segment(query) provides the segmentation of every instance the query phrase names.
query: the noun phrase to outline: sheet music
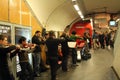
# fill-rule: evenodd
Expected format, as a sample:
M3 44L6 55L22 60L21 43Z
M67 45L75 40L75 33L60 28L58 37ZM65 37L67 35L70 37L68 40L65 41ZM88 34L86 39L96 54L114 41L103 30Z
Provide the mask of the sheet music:
M76 46L76 42L68 42L68 47L71 48L75 48Z

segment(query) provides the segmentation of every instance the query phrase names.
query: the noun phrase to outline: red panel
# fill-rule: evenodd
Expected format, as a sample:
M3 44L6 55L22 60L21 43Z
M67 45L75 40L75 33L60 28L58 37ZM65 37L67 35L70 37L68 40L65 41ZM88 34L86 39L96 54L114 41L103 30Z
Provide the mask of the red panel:
M71 34L72 31L76 31L77 35L83 36L85 31L87 30L85 29L89 29L89 32L92 37L92 27L90 22L83 23L77 22L74 24L73 25L71 28L69 33Z

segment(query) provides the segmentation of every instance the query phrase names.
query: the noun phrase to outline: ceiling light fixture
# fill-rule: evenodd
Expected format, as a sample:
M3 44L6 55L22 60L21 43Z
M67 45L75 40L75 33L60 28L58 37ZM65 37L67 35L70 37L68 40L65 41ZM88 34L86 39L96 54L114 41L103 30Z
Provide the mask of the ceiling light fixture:
M72 0L73 2L77 0Z
M84 17L77 3L77 0L72 0L74 5L73 5L75 9L82 19L84 19Z
M81 17L82 15L81 11L78 11L78 13Z
M83 15L79 16L83 19L84 19L84 16Z
M74 7L78 12L80 10L77 4L75 4Z

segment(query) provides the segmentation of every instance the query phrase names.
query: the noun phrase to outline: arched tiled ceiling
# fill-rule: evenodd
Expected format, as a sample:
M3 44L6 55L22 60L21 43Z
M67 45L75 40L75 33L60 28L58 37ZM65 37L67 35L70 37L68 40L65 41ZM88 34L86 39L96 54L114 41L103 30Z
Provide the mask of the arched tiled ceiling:
M63 31L65 27L75 20L75 19L80 18L79 16L73 7L72 0L24 0L27 1L27 2L31 8L33 12L37 18L43 26L44 28L45 26L47 30ZM99 12L103 12L114 13L120 12L120 8L119 6L120 0L77 0L78 3L84 15L89 14L94 14Z
M47 30L63 31L65 27L77 18L80 18L76 11L75 10L72 3L72 0L26 0L29 5L40 22L43 26L44 28L45 26Z

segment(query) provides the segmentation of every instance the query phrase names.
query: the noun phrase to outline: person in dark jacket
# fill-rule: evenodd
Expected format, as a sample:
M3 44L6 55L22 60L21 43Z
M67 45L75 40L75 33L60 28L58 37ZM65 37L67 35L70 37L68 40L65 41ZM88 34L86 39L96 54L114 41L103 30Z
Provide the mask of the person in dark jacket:
M105 43L104 45L105 40L105 36L104 33L101 33L99 36L99 41L102 49L105 49Z
M61 39L65 39L65 41L61 43L62 47L62 52L63 56L62 61L62 70L66 72L67 71L69 71L67 65L68 61L69 49L67 42L69 41L69 36L66 36L68 35L64 32L60 37Z
M0 80L15 80L13 74L11 70L12 67L8 64L11 64L7 61L10 60L16 55L16 54L19 50L19 49L18 45L17 47L14 45L9 45L8 47L8 41L6 36L2 35L0 35Z
M48 57L51 71L51 80L56 80L56 74L58 66L58 56L59 58L58 51L58 45L65 40L61 39L59 39L55 38L55 35L53 31L50 31L49 33L49 37L46 41L46 45L48 49Z
M34 62L33 60L34 64L34 74L36 77L40 76L40 67L41 57L40 53L41 55L41 50L40 46L43 42L42 43L41 32L40 31L36 31L34 36L32 38L32 43L37 45L35 48L34 52L33 50L33 55L34 59L33 57Z

